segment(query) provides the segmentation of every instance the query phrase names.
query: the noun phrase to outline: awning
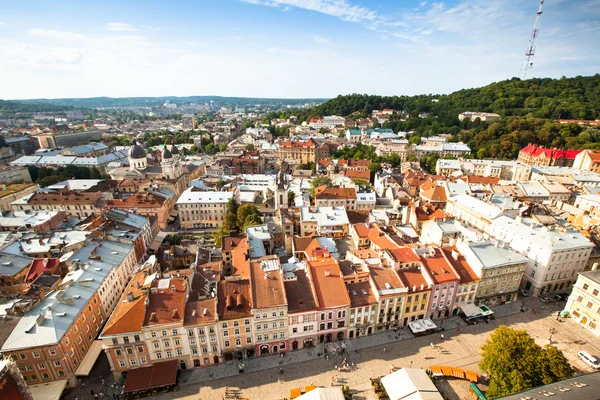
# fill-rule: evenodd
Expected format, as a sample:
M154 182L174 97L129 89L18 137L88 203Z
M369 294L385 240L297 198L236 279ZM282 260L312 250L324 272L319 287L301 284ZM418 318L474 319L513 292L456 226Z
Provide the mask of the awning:
M33 400L59 400L67 384L67 380L60 380L47 383L32 385L27 385L32 395Z
M155 251L157 251L167 235L167 233L163 231L160 231L155 237L153 241L150 246L150 250Z
M103 344L101 340L95 340L92 344L75 373L76 376L88 376L98 357L102 351Z
M173 385L177 382L177 359L168 361L157 363L151 366L129 370L127 376L124 388L124 393L129 393L157 388Z

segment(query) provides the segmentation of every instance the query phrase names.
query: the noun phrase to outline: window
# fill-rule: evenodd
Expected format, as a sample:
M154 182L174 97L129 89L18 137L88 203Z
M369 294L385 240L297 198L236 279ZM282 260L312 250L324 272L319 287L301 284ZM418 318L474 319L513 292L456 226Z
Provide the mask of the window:
M146 357L142 357L144 356L140 357L140 363L142 364L146 364L147 362Z
M60 375L61 377L64 376L65 372L64 374L64 371L60 370L57 371L59 377Z
M174 342L175 346L179 346L180 344L180 339L175 339Z
M152 338L156 338L157 336L156 332L152 331L154 332L151 332L151 336Z
M46 373L42 373L42 378L44 379L48 379L49 377L50 376Z
M172 329L172 335L178 335L178 330L176 329Z
M598 296L599 291L597 290L599 289L594 289L592 293L594 296Z
M246 343L249 344L251 344L252 343L252 339L249 337L246 338Z
M120 349L116 349L115 352L116 356L121 356L122 354L122 353Z
M165 347L169 347L170 346L170 342L169 340L165 340L164 339L163 344Z
M44 363L39 363L37 364L38 368L39 369L45 369L46 367Z
M245 319L244 323L245 325L249 325L250 324L250 320L249 319Z
M241 346L241 339L237 338L236 337L235 343L236 341L236 346Z
M130 347L126 349L128 355L133 355L133 348Z
M228 327L227 322L223 322L225 323L222 323L222 328L225 329Z
M225 347L230 347L230 343L227 339L224 343Z
M583 284L582 288L584 289L582 290L586 290L590 287L589 286L586 282L585 284Z
M118 343L118 339L116 338L112 338L112 341L113 345L117 345Z
M176 351L178 356L182 356L183 355L183 351L181 349L177 349Z
M171 358L172 356L172 352L171 350L167 350L166 353L166 357Z
M140 336L138 335L134 335L134 340L135 342L139 342L140 340Z
M36 375L32 375L31 378L31 380L36 381L38 380L38 377Z
M125 344L128 344L130 342L129 337L127 337L127 336L123 338Z
M162 336L167 336L168 334L166 330L163 330L162 332Z
M19 355L19 357L23 360L27 359L26 358L26 355L22 353L22 354Z
M250 327L246 327L245 329L245 333L248 334L250 333Z
M143 353L144 351L144 347L142 346L138 346L137 349L138 353Z
M60 361L55 361L53 362L55 367L60 367L61 365Z
M120 367L124 368L126 365L124 360L119 360L119 363ZM158 354L157 355L158 357Z
M263 340L262 335L257 335L257 339L258 341L262 341Z
M40 358L40 353L36 351L35 351L32 353L34 358Z

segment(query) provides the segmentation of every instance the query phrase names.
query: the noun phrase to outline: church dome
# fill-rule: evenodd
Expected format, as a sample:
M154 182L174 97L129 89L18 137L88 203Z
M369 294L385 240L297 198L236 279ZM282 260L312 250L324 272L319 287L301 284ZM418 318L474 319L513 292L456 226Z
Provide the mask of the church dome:
M146 158L146 154L143 148L139 145L138 145L136 140L134 139L128 153L129 157L130 158L135 159Z
M166 146L165 147L163 150L162 155L163 160L165 159L169 159L173 158L172 154Z
M170 148L170 151L172 155L178 155L179 153L179 151L177 147L173 144L172 144Z

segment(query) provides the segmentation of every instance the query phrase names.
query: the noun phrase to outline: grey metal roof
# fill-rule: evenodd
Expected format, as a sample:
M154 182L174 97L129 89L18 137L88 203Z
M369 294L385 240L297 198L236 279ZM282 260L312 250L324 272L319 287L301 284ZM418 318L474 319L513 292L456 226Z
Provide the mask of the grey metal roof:
M21 255L15 255L3 252L0 252L0 276L14 276L20 272L25 268L29 267L33 259L29 257L19 256Z
M472 243L467 244L471 250L480 261L485 268L494 268L521 263L528 263L528 258L509 249L506 249L502 247L497 247L489 241Z
M94 294L99 288L110 272L112 268L118 268L134 246L130 244L108 241L98 242L93 240L72 255L71 260L79 259L81 263L85 263L83 268L68 273L62 281L69 284L63 290L59 290L49 293L46 298L23 316L2 347L2 350L7 351L58 343ZM97 248L96 256L100 256L101 259L90 260L89 258L95 248ZM97 246L102 242L102 247Z
M558 400L599 400L598 389L600 386L600 372L594 372L588 374L582 375L547 385L541 386L535 388L499 398L506 400L520 400L524 399L531 400L543 400L547 399Z

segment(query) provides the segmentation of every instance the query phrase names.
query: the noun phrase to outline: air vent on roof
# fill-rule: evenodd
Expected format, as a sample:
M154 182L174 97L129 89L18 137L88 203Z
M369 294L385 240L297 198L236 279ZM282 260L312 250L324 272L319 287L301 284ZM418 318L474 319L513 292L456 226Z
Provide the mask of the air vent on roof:
M361 289L362 296L363 295L367 295L367 291L365 289Z
M357 296L357 292L354 290L352 290L352 294L353 296Z

